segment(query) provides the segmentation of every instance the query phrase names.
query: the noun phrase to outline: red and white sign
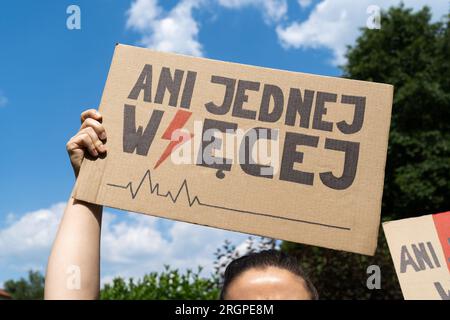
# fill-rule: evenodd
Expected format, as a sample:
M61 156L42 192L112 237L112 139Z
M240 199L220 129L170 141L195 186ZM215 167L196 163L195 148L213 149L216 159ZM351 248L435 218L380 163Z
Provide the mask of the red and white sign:
M385 234L403 294L405 299L433 299L450 300L450 211L442 213L388 222L383 224Z

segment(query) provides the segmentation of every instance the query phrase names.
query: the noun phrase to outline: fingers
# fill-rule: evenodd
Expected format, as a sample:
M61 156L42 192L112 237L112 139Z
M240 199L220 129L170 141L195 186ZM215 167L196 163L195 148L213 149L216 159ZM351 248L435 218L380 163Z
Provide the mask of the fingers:
M96 157L101 153L105 153L107 151L105 146L101 140L100 140L95 131L92 127L88 127L81 130L72 138L71 138L67 144L67 149L69 153L73 153L77 150L88 150L89 154Z
M67 149L70 155L71 154L76 154L77 150L81 150L84 152L86 149L92 156L96 157L98 156L98 152L96 148L94 143L88 133L83 132L83 133L79 132L76 136L72 137L67 144Z
M87 146L89 151L93 156L98 156L98 153L102 153L106 152L106 148L102 141L99 138L95 130L91 127L88 127L81 130L80 129L80 134L87 134L89 137L94 147L93 146L93 150L91 145Z
M98 121L91 118L87 118L82 124L80 130L82 130L86 128L92 128L95 132L95 133L101 140L105 140L106 138L106 132L102 124Z
M89 154L95 157L102 153L106 153L106 148L102 141L106 139L106 133L105 129L101 123L102 119L101 114L97 110L93 109L89 109L81 113L81 120L82 124L79 131L67 144L67 149L70 153L77 149L87 150Z
M101 122L102 118L102 116L97 110L93 109L89 109L83 112L82 111L81 118L81 123L83 123L86 119L91 118L100 122Z

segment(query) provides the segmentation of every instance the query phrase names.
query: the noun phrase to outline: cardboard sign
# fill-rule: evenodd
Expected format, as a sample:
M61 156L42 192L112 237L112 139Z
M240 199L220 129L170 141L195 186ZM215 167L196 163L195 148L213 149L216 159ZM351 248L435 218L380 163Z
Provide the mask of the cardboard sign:
M383 223L383 227L399 281L405 299L435 299L450 300L450 210L449 212Z
M377 240L393 91L390 85L283 71L159 52L123 45L117 45L99 109L108 135L106 158L83 162L74 195L78 199L117 208L183 221L280 239L367 254L374 254Z

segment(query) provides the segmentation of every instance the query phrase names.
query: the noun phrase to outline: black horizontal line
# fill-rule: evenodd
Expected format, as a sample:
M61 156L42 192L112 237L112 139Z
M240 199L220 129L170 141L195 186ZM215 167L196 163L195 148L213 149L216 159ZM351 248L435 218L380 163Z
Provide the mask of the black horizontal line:
M176 203L183 189L185 189L189 207L192 207L195 203L201 206L247 214L266 217L276 219L295 222L320 226L349 231L351 228L305 220L291 218L279 216L271 214L257 212L246 210L232 208L216 205L201 202L197 195L191 198L186 178L181 185L175 196L170 190L165 193L160 193L159 188L160 187L159 183L153 184L151 176L150 170L147 170L135 191L131 181L125 185L121 185L108 183L107 185L113 187L124 189L129 189L132 199L135 199L146 179L148 178L150 189L150 194L155 194L160 197L169 198L174 203Z

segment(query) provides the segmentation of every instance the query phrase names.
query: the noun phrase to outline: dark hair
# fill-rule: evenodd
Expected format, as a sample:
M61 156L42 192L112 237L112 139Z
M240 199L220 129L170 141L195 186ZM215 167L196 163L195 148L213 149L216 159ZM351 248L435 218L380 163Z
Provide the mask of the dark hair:
M250 269L255 268L277 267L291 272L304 280L307 289L310 295L312 300L318 300L318 293L311 281L300 266L299 261L294 257L282 252L275 250L268 250L255 253L251 253L245 256L239 258L231 262L227 267L224 274L224 279L222 288L219 299L224 300L229 286L236 278L244 272Z

